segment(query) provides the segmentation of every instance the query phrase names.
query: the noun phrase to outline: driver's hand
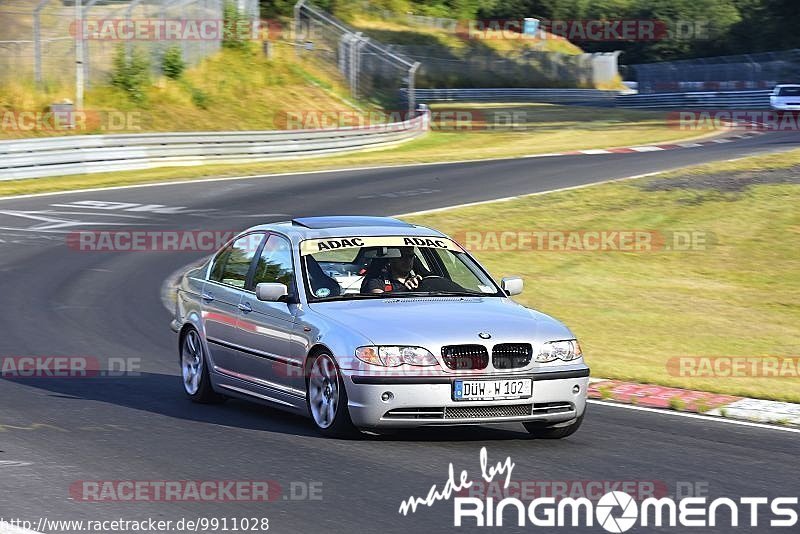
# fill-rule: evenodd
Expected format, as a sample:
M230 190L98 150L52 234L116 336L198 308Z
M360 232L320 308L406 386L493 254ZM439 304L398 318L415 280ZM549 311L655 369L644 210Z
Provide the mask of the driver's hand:
M406 279L404 283L405 287L410 290L417 289L423 277L419 275L415 275Z

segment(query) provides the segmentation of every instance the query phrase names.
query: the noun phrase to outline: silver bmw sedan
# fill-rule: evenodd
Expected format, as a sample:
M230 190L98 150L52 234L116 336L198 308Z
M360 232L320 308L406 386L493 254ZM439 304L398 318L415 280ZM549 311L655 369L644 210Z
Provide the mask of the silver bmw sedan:
M260 402L310 417L318 431L327 436L347 436L365 430L433 425L458 425L520 422L535 437L563 438L577 431L584 417L589 371L576 338L566 326L551 317L514 302L510 297L523 291L523 281L511 276L496 283L479 263L456 242L438 231L391 218L352 216L298 218L291 221L252 227L238 235L200 266L185 273L178 284L173 330L179 335L179 357L184 391L194 402L211 403L234 397Z

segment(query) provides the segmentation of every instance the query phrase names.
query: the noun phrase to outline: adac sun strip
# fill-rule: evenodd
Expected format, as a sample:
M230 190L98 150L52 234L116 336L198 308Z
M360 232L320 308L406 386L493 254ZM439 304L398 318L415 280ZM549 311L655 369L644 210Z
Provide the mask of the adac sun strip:
M336 237L304 240L300 244L300 255L314 254L319 252L350 248L371 247L411 247L438 248L458 252L463 252L462 248L448 238L440 237L412 236L350 236L346 237Z

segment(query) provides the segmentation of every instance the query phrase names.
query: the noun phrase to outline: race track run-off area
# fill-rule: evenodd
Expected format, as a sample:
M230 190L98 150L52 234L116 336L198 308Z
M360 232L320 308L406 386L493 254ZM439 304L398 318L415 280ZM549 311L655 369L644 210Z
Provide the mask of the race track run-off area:
M591 404L581 431L562 441L530 440L521 425L417 430L353 441L321 438L306 419L235 400L219 405L195 405L184 398L178 375L177 341L161 296L162 283L179 269L204 257L209 252L81 252L67 241L71 231L93 229L204 230L235 232L254 224L322 214L393 215L579 186L701 163L796 148L797 134L770 134L682 150L581 155L339 171L76 192L0 200L0 292L4 305L0 311L0 356L88 357L122 366L137 366L136 372L86 378L17 378L0 380L0 472L3 501L0 519L27 519L35 530L42 520L200 520L267 519L271 532L373 532L448 531L454 527L453 503L446 499L402 516L400 503L412 496L425 497L433 484L440 488L448 478L448 464L477 480L481 477L480 448L485 447L489 465L511 458L515 482L584 489L590 480L609 490L654 491L660 496L763 497L798 496L798 433L649 410L634 410L602 403ZM201 500L181 499L92 499L85 487L103 488L102 481L255 481L248 489L265 498ZM759 508L760 527L729 528L729 518L697 532L764 532L772 513ZM631 532L680 532L684 529L636 526ZM602 525L548 531L604 532ZM505 526L504 531L530 531L528 527ZM525 290L536 291L535 280Z

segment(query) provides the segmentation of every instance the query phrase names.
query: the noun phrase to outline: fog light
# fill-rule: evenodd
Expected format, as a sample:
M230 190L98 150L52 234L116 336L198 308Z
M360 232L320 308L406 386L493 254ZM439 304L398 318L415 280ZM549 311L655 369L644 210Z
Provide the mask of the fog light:
M383 402L387 402L393 399L394 396L392 392L387 392L389 391L385 392L381 395L381 399Z
M581 389L579 385L575 385L572 390L573 394L578 394L581 390Z

